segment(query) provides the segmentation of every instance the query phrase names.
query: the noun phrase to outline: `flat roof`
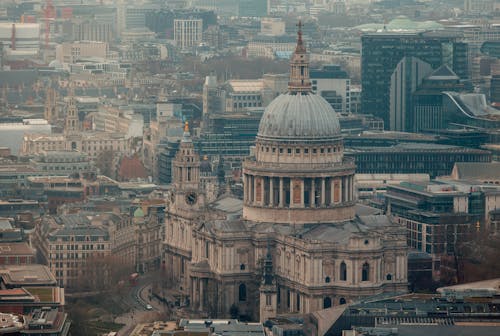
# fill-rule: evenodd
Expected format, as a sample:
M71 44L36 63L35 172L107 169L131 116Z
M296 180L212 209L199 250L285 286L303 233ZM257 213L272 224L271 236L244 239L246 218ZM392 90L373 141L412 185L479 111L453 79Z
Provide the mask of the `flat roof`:
M57 283L56 279L47 266L35 264L33 265L0 265L0 276L3 282L9 287L17 287L35 285L56 285Z
M3 256L20 256L27 255L34 256L35 254L35 250L29 246L26 242L6 242L4 243L0 243L0 257Z

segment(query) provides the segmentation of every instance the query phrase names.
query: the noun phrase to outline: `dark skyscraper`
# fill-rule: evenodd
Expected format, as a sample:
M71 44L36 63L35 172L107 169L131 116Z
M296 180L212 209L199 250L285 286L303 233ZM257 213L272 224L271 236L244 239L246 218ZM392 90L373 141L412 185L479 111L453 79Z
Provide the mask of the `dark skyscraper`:
M411 56L416 57L429 64L434 70L444 64L448 64L458 76L463 79L468 78L467 67L467 45L456 41L454 37L440 35L433 33L412 33L408 34L384 33L367 34L362 37L362 57L361 61L362 73L362 113L372 114L383 119L387 128L390 124L390 90L391 76L402 58Z

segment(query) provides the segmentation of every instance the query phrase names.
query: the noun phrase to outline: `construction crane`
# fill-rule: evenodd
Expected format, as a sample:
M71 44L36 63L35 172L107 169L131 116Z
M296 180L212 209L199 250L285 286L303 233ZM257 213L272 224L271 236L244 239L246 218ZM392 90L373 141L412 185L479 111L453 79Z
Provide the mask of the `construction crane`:
M53 19L56 17L55 8L52 2L52 0L46 0L46 5L44 10L45 28L45 49L48 49L49 40L50 32L50 25L51 19Z

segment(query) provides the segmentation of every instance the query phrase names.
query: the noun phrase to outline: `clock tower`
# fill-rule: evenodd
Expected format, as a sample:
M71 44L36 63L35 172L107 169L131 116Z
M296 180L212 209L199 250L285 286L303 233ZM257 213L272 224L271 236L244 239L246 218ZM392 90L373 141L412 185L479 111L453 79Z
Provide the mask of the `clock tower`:
M188 122L185 122L183 137L178 150L172 163L173 185L173 192L171 196L171 200L176 208L193 209L193 210L198 209L204 204L204 198L200 188L200 159L194 148L189 129Z

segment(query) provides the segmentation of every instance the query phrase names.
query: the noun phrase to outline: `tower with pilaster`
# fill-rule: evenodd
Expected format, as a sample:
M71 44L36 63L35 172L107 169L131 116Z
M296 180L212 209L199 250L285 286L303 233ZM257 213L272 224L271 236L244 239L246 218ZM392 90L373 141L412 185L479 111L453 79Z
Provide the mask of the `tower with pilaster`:
M73 134L77 133L81 130L80 127L80 123L78 113L78 109L76 103L76 99L74 95L74 91L72 87L70 87L69 92L69 99L67 105L66 117L65 122L65 127L64 129L66 134Z
M170 192L165 224L165 236L163 256L166 272L166 280L182 292L180 300L186 303L192 289L192 269L193 233L198 225L205 206L205 196L201 189L200 180L200 159L194 147L189 129L189 125L186 121L182 139L175 157L172 163L172 188Z
M197 210L204 205L204 196L200 189L200 158L195 150L189 129L189 125L186 121L184 128L183 138L182 139L177 153L172 163L173 185L174 186L173 191L172 200L176 207L192 210Z
M53 123L58 118L57 103L57 94L55 89L51 87L49 87L46 91L46 96L44 110L44 117L49 123Z
M277 286L273 274L273 264L272 257L269 245L269 241L267 251L267 252L263 267L263 277L261 285L259 289L260 297L260 310L259 319L261 323L263 323L268 320L277 316Z

